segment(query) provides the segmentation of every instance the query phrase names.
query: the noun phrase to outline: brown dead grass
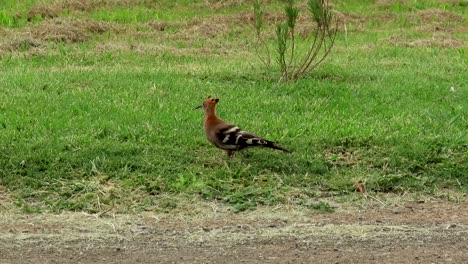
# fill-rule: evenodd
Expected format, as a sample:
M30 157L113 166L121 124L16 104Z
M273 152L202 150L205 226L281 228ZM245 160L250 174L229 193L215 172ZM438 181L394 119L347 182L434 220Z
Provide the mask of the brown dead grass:
M150 21L147 25L152 29L158 31L164 31L169 28L172 27L173 27L177 24L161 21Z
M39 54L44 48L46 44L41 41L33 38L28 32L9 29L0 29L0 55L7 54L17 53L19 52L24 53Z
M434 47L443 48L453 48L468 47L466 41L460 40L452 36L445 34L438 34L434 33L431 37L425 38L411 38L406 36L398 35L394 35L382 41L396 46L410 47L413 48L425 48L429 47L434 48Z
M405 43L406 46L411 47L432 47L451 48L465 47L468 46L464 42L452 37L450 37L439 35L435 35L434 37L422 39L418 39Z
M413 13L408 13L404 14L404 17L410 26L416 28L414 29L420 32L434 32L438 31L451 32L463 32L467 29L464 17L456 13L438 9L426 9L428 10L423 10ZM389 12L377 13L365 16L357 14L343 12L336 15L338 20L339 29L344 30L343 26L346 25L348 31L364 31L367 23L372 22L379 22L379 24L395 24L399 26L401 22L401 16L395 13Z
M415 29L420 32L436 32L440 31L447 32L466 32L467 28L464 17L456 13L450 12L444 10L438 9L429 9L425 10L422 10L415 13L411 13L406 15L409 22L416 27Z
M33 38L44 41L72 43L83 42L89 39L92 33L102 34L103 33L114 29L114 27L109 23L88 19L55 18L51 20L44 21L35 25L30 29Z
M431 32L468 32L468 26L464 25L459 25L440 23L437 22L433 23L429 23L420 25L416 27L416 30L420 32L426 32L424 33Z
M254 32L253 28L254 18L252 12L245 12L241 13L228 15L216 15L200 18L195 18L187 21L171 22L151 22L147 25L154 30L161 31L166 31L167 29L171 29L176 32L167 36L173 40L182 40L187 41L205 39L210 39L221 36L222 37L227 37L228 35L251 34L254 38ZM267 27L272 26L284 20L284 15L281 13L265 12L264 16L265 26ZM264 30L265 37L269 38L274 35L274 30L267 29L269 30Z
M7 191L5 187L1 186L0 187L0 209L2 209L4 210L10 207L11 204L12 206L12 200L9 193Z
M170 33L166 36L172 40L191 41L198 41L201 39L212 39L218 36L236 35L238 33L249 34L249 32L253 34L253 28L249 28L254 24L254 18L252 12L243 12L243 13L231 15L217 15L201 18L196 18L188 21L166 22L160 22L154 21L147 24L152 31L161 32L168 31L176 33ZM411 26L416 30L420 32L461 32L467 28L464 25L464 18L458 14L438 9L430 9L412 13L405 14ZM339 30L344 32L346 24L346 31L365 31L368 23L372 21L377 21L382 24L391 23L401 24L401 16L397 14L389 12L382 12L366 16L352 13L343 12L336 15ZM454 38L449 37L445 39L437 36L432 38L421 40L410 40L394 37L389 39L388 41L397 45L402 45L410 47L437 46L438 47L459 47L464 43ZM310 35L316 27L310 18L309 12L301 12L297 24L297 33L304 38ZM266 12L264 17L265 21L265 26L269 28L264 31L264 37L269 38L274 38L274 30L271 28L278 23L284 21L284 16L282 12Z
M32 21L35 17L40 17L44 19L54 18L57 17L62 10L61 10L54 6L40 5L36 5L38 6L35 6L29 11L27 15L27 19L28 21Z
M255 20L252 12L248 11L239 14L229 15L217 15L184 21L167 22L159 21L152 21L147 24L150 30L162 32L164 31L177 32L174 34L170 34L169 38L173 40L198 40L201 38L212 38L229 34L241 32L248 33L253 33L253 29L246 29L246 27L252 27ZM460 26L464 21L463 17L457 14L442 10L434 9L430 9L412 13L405 14L410 24L420 31L425 32L441 31L450 32L456 31L459 32L463 30ZM401 16L391 12L381 12L370 15L363 15L346 12L336 13L338 30L343 31L365 31L368 23L373 21L377 21L381 24L392 23L400 24ZM297 33L304 38L310 35L316 27L309 14L306 10L301 10L297 24ZM264 18L265 24L264 37L269 38L274 37L274 33L273 26L278 23L283 22L285 18L283 12L265 12Z
M204 38L209 37L207 38L212 38L217 36L223 35L231 31L228 23L221 21L218 23L214 22L218 19L210 20L205 20L195 21L188 27L181 30L172 36L178 39L190 39L203 37Z
M252 1L240 0L205 0L204 2L197 4L195 4L196 7L203 8L207 8L211 9L218 10L229 8L244 6L250 6L252 5ZM265 4L263 1L261 2Z
M466 263L467 204L439 203L406 204L386 208L366 209L354 206L347 212L319 214L303 210L279 210L271 207L238 214L227 212L215 204L196 215L185 215L189 210L181 214L163 214L151 212L129 215L112 215L107 217L78 213L32 215L6 214L0 215L0 252L5 263L24 263L26 259L33 263L107 263L111 262L130 263L242 263L311 263L310 259L319 259L324 263Z
M438 0L439 3L445 3L453 5L461 5L461 1L459 0Z
M200 17L189 20L171 21L153 21L136 25L145 30L135 30L135 25L123 25L116 23L102 22L90 19L77 19L56 17L66 9L74 11L87 12L99 8L105 8L111 5L128 6L145 3L154 7L158 4L148 0L114 0L110 1L98 0L80 0L68 1L59 0L49 5L39 5L31 9L30 13L47 19L37 24L32 24L25 29L27 34L23 32L18 32L22 37L13 38L8 41L0 41L0 48L4 51L15 51L27 48L37 48L47 41L71 43L87 42L95 34L101 34L107 32L117 33L123 37L140 38L148 40L153 39L160 44L167 40L176 41L183 41L188 48L176 49L169 49L160 45L148 45L144 44L131 46L119 47L117 49L154 53L166 52L186 54L192 52L198 54L213 52L217 54L225 54L239 49L238 44L233 36L248 36L253 38L254 32L252 26L254 22L253 11L248 11L230 15L214 15L206 17ZM443 10L435 9L430 9L405 14L412 29L422 32L438 33L457 32L462 32L466 29L463 16ZM366 15L343 12L336 14L339 31L366 31L369 22L377 21L381 24L401 24L401 15L389 12L382 12ZM394 36L384 41L391 44L412 47L457 47L465 45L462 41L453 38L436 36L424 39L411 39L400 36ZM310 35L316 27L309 14L306 10L301 10L297 26L297 33L304 38ZM275 24L284 21L284 16L282 12L265 12L265 30L263 34L264 38L274 38L275 33L273 28ZM251 5L245 1L237 0L215 1L208 0L200 4L210 5L215 4L225 6ZM192 48L194 43L199 43L202 39L204 48ZM393 3L395 1L379 1L375 4L383 5ZM112 45L105 43L100 49L113 49ZM219 44L219 38L227 38L231 40ZM398 1L405 4L407 1Z
M38 48L44 45L43 44L43 43L33 38L29 35L16 35L9 37L5 42L1 43L0 44L0 51L7 52L15 52L25 50L29 50L32 48Z
M402 6L406 6L409 5L410 1L408 0L379 0L375 2L375 5L378 9L379 8L385 9L395 5L398 4Z
M62 10L67 10L85 12L89 12L93 11L97 9L102 9L120 7L124 7L128 8L132 7L136 5L142 5L153 8L155 7L159 7L158 1L150 0L73 0L69 1L65 0L60 0L52 5Z
M265 12L264 15L264 23L267 24L275 24L284 21L285 17L285 15L281 12ZM240 22L239 20L238 22L253 24L256 21L252 12L247 12L249 13L244 13L239 15Z
M48 19L58 17L60 13L64 12L66 10L75 11L88 12L105 6L105 1L95 0L96 1L86 0L74 0L70 1L57 1L52 3L44 4L39 4L31 8L27 15L27 20L30 21L36 17L40 17L44 19Z
M377 0L374 5L379 8L388 8L397 4L401 6L410 6L412 0ZM436 1L436 2L444 4L450 4L454 6L460 4L460 0L440 0Z
M63 12L67 10L74 12L91 12L95 10L100 9L120 7L124 7L128 8L137 5L143 5L154 8L159 6L158 1L146 0L69 0L58 0L52 3L44 4L39 4L31 8L27 15L28 22L32 20L38 16L44 19L48 19L57 17Z
M157 42L153 43L136 43L130 44L127 42L119 42L111 41L113 42L102 43L98 44L95 49L96 53L111 52L130 52L143 55L160 55L165 53L179 56L194 55L200 55L204 56L208 55L213 56L222 56L234 54L239 55L239 52L235 52L235 50L222 47L203 47L195 48L197 47L176 48L171 46L167 46Z
M324 154L327 160L332 164L336 166L351 166L359 164L361 161L360 155L359 155L358 151L348 150L342 147L336 147L338 148L329 149L324 152Z
M58 17L37 23L25 28L6 30L0 32L3 37L0 40L0 53L4 54L7 53L26 52L31 55L37 55L47 47L47 42L53 42L76 43L84 42L88 40L95 34L102 34L106 32L112 32L117 33L125 31L124 27L113 23L97 21L90 19L82 19L62 18Z
M148 25L155 30L164 31L169 28L175 29L176 33L170 35L170 39L185 40L197 40L201 38L213 38L217 36L224 36L247 26L250 25L253 18L250 14L244 13L243 14L229 15L218 15L202 18L197 18L184 22L152 22Z
M441 22L464 22L464 18L461 15L443 10L439 9L429 9L425 10L421 10L415 14L420 18L422 23Z

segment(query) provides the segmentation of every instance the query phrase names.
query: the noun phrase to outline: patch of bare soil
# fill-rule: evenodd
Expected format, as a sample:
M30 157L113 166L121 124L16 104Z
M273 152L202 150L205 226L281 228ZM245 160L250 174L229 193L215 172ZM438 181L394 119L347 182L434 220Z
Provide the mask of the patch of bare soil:
M146 212L139 215L118 215L103 217L80 213L68 213L57 215L32 215L4 214L0 216L0 263L280 263L396 263L468 263L468 203L431 202L427 203L411 202L403 206L372 208L353 208L334 213L319 213L297 210L276 210L272 208L262 208L252 212L234 214L214 205L211 211L192 215L175 213L171 215Z

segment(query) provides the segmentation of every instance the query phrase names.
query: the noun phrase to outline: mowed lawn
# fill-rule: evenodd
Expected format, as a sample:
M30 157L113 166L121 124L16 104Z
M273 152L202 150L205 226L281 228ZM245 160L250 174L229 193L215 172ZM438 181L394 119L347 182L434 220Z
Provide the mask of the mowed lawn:
M252 1L156 1L116 0L111 4L100 1L3 1L0 18L0 207L19 208L27 212L53 211L120 212L175 209L185 202L218 201L235 210L245 210L261 205L293 205L322 210L332 210L327 201L363 199L354 186L360 182L371 195L415 193L449 198L451 192L467 194L468 184L468 8L464 1L381 1L335 0L333 6L339 21L339 31L334 49L323 64L305 78L293 83L278 83L279 69L265 67L255 54ZM237 154L231 160L206 141L202 126L203 112L194 110L207 95L220 98L218 113L224 119L281 144L293 151L291 155L267 149L250 149ZM265 6L271 46L274 55L274 23L281 19L282 2L271 1ZM309 19L303 19L299 31L306 35L313 26ZM307 17L306 5L299 3L302 16Z

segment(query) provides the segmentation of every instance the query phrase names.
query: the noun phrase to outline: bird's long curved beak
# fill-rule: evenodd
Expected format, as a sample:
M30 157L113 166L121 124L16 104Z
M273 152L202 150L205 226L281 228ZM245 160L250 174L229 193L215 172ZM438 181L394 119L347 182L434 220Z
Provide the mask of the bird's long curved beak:
M202 107L202 105L200 105L196 107L195 106L194 110L198 109Z

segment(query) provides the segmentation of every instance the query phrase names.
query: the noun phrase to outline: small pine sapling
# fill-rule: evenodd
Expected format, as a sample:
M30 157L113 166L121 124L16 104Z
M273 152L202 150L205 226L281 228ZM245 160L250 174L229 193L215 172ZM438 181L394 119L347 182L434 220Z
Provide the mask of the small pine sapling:
M308 0L308 10L315 25L315 28L306 39L305 44L298 41L296 37L296 27L299 15L299 9L294 6L294 0L287 0L284 10L286 20L276 25L276 50L277 56L276 61L280 70L280 75L279 82L295 81L303 77L314 70L330 53L335 42L337 31L337 21L333 15L330 4L328 0ZM271 67L271 57L268 45L262 34L262 30L264 27L264 13L259 0L256 0L254 4L255 30L257 40L255 46L256 53L260 59L267 67ZM262 48L266 50L266 54L265 58L260 55L260 51ZM299 48L300 45L305 46L305 48ZM331 25L335 23L334 27Z

